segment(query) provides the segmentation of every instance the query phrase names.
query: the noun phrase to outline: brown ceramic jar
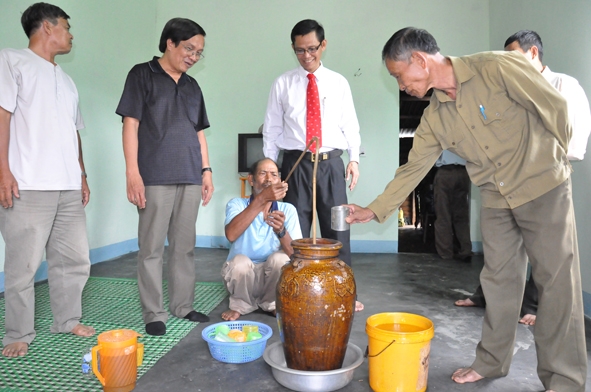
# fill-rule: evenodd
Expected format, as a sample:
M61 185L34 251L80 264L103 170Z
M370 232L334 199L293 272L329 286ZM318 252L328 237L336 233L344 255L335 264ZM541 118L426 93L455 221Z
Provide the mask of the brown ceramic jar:
M276 311L280 334L283 344L287 367L298 370L311 371L327 371L341 368L346 351L353 319L356 295L355 279L351 268L338 258L339 250L343 245L338 241L329 239L317 239L315 245L311 238L292 241L294 252L292 261L283 267L277 288Z

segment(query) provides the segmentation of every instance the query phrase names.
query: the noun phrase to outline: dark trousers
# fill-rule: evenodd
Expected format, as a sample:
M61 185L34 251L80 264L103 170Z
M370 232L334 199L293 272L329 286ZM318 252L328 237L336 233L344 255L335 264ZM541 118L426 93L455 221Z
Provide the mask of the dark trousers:
M470 237L469 194L471 182L464 165L445 165L438 168L433 181L436 220L434 224L436 251L442 258L451 259L454 255L454 236L460 246L457 253L460 258L469 257L472 253L472 245Z
M340 259L350 266L351 262L350 239L350 231L335 231L331 229L331 207L347 203L345 172L344 164L339 155L326 160L318 162L318 167L316 181L316 200L317 220L320 227L322 238L338 240L343 244L339 255ZM288 180L289 189L283 201L294 205L297 211L303 238L311 238L310 234L312 221L312 198L313 170L314 164L308 157L307 153ZM284 179L295 164L301 153L300 151L284 151L281 173Z
M522 317L527 314L537 315L538 305L538 290L535 284L533 276L530 277L526 284L521 308L520 315ZM479 285L474 294L470 298L475 305L479 307L486 307L486 302L482 288L483 287Z

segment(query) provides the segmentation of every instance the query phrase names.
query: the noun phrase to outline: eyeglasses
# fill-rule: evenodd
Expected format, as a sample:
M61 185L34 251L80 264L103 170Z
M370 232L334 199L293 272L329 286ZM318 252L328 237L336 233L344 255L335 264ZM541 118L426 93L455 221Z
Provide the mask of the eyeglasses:
M202 51L201 52L197 51L194 51L191 47L183 46L186 52L189 56L194 56L198 59L202 59L205 58L205 57Z
M294 53L299 56L302 55L303 55L307 52L312 55L316 53L319 49L321 47L322 43L319 44L319 45L315 47L311 47L306 49L300 48L294 49Z

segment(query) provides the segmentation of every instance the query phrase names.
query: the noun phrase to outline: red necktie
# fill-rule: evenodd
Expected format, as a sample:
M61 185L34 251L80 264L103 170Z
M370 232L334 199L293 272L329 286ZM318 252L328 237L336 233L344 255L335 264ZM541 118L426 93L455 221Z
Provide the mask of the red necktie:
M306 126L306 147L313 137L318 137L318 143L313 143L310 147L310 151L315 154L316 148L322 147L321 117L319 97L318 89L314 75L309 73L307 76L309 80L307 88L307 103Z

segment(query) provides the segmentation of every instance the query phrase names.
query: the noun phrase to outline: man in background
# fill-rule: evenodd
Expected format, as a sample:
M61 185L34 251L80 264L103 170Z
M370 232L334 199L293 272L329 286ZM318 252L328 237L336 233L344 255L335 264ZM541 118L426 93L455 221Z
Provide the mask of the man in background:
M50 303L53 315L53 323L50 330L55 333L69 333L87 337L95 334L94 328L81 324L81 294L90 273L89 249L84 208L89 203L90 193L86 178L79 130L85 127L80 111L78 91L73 81L55 61L55 56L71 52L73 36L70 32L69 16L59 7L45 3L35 3L22 13L21 22L29 41L28 49L5 49L0 52L0 169L0 227L5 244L5 330L2 354L7 357L25 356L36 335L34 327L34 277L46 251Z
M196 282L194 253L196 234L196 222L200 201L206 206L211 199L214 190L204 129L209 127L203 96L197 81L186 73L203 56L205 33L201 26L189 19L173 18L165 25L160 38L159 49L163 56L133 67L128 75L123 93L116 113L123 117L123 146L126 163L127 199L138 208L139 218L138 241L138 285L147 334L156 336L165 334L168 314L163 305L162 278L164 243L168 237L168 279L169 309L174 316L196 322L208 322L209 317L193 309Z
M289 188L284 201L294 205L297 211L303 236L309 239L312 220L312 184L314 163L312 159L315 151L319 149L316 195L318 219L322 237L340 241L342 245L339 257L351 267L350 231L334 231L331 227L331 207L347 204L346 183L350 178L350 191L355 188L359 175L358 169L360 145L359 126L349 85L343 76L324 67L320 59L327 46L323 27L315 20L306 19L297 23L291 31L292 48L301 66L280 76L274 81L269 97L263 129L264 155L276 161L280 150L284 150L281 172L284 179L291 170L313 136L319 137L319 142L312 144L288 181ZM346 170L341 156L344 150L348 151L349 161ZM356 301L356 311L363 310L363 303Z
M434 224L436 249L439 256L443 259L451 259L455 258L459 260L469 262L472 255L472 246L470 238L470 212L469 195L471 183L465 167L466 161L445 149L435 164L437 170L433 182L435 215L436 219ZM457 252L453 252L457 241Z
M229 309L222 314L222 318L229 321L238 319L242 315L248 314L260 308L264 311L275 313L276 286L281 273L281 269L293 253L291 242L302 237L296 210L291 204L278 201L284 198L288 185L281 181L277 164L271 159L265 158L254 163L250 169L248 179L253 191L250 199L236 198L229 201L226 208L225 234L227 238L232 244L227 260L224 264L221 273L230 296L229 301Z

